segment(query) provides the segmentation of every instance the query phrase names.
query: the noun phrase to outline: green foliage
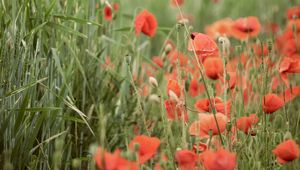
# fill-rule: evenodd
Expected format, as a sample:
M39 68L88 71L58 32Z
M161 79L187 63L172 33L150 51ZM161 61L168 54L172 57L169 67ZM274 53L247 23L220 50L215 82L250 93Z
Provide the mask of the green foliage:
M140 95L141 85L147 83L149 77L142 77L142 62L152 64L151 57L162 53L163 42L170 38L176 40L175 25L177 8L170 8L167 0L159 1L119 0L120 10L113 22L109 23L103 20L103 4L95 0L46 0L42 1L34 0L11 0L0 2L0 142L0 164L3 169L94 169L92 145L100 145L112 151L118 148L126 149L128 143L134 136L134 128L139 127L138 134L147 134L148 119L154 122L153 130L148 135L159 136L161 140L166 141L162 145L171 161L176 147L184 147L183 141L188 142L197 139L187 136L182 136L182 129L186 128L180 123L168 123L165 117L165 111L163 107L149 99L149 97ZM292 1L268 0L264 1L256 0L223 0L217 5L208 0L186 0L188 4L182 9L194 15L194 30L202 31L205 25L225 17L236 18L242 16L255 15L261 17L262 21L275 21L283 24L285 16L283 11L289 6L297 4L297 0ZM261 169L265 167L273 167L273 162L265 166L261 159L267 146L261 145L264 139L258 135L257 140L250 137L244 137L251 144L245 144L236 149L240 157L239 161L240 169ZM138 11L145 8L156 14L159 23L158 34L155 38L149 39L143 36L136 39L132 25L134 18ZM299 106L290 104L288 108L291 122L290 127L291 134L295 137L299 136ZM160 90L150 89L151 93L157 93L166 99L164 71L160 69ZM272 133L266 132L269 136L268 147L274 146L283 136L286 131ZM278 129L284 126L285 119L282 115L276 117L273 125L268 125L272 129ZM185 52L185 31L179 35L183 40L177 41ZM111 59L111 65L107 65L106 60L109 55ZM270 5L270 10L266 13L265 5ZM292 168L300 168L299 161ZM135 76L145 82L136 82ZM234 103L236 110L240 107L239 103ZM255 107L250 111L257 111ZM244 114L239 110L240 115Z

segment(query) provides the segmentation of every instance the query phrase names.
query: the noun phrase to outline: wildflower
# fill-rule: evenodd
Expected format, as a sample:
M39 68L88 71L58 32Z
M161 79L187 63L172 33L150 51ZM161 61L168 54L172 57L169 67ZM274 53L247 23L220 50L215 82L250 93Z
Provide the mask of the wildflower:
M179 166L181 170L191 170L195 168L198 158L198 157L193 151L187 150L178 150L175 155L175 159Z
M257 17L252 16L245 18L240 18L233 22L231 30L231 35L237 39L242 40L248 39L250 37L255 37L259 34L261 27L261 26Z
M212 38L205 34L195 32L191 34L191 37L189 41L188 48L189 51L195 51L201 61L204 61L206 57L211 56L217 56L218 54L218 47L217 45Z
M300 39L300 34L298 34L296 38L296 40L294 37L290 38L287 38L283 37L282 41L281 39L282 47L280 49L281 54L284 56L292 58L299 58L300 56L300 54L298 50L296 50L300 48L300 44L296 42L298 41L295 41ZM293 36L293 31L287 31L291 33L290 35ZM300 18L299 20L299 29L300 27Z
M296 19L300 19L300 6L295 6L293 7L292 7L288 9L286 14L288 19L291 20Z
M223 103L222 99L221 99L217 97L210 100L209 102L209 99L202 99L198 100L195 104L195 108L200 112L210 112L214 111L211 109L215 109L218 112L223 114L227 113L225 114L229 117L230 116L231 106L231 102L229 101L226 102L228 103ZM210 106L210 102L213 104ZM226 106L226 111L225 108L225 104Z
M206 59L203 64L205 71L206 76L214 80L218 79L219 78L223 75L223 63L221 58L217 57L210 57Z
M113 18L113 11L116 12L117 12L119 8L119 4L118 3L114 3L113 5L113 9L111 9L111 7L107 5L105 6L103 11L104 13L104 19L107 21L111 21Z
M153 157L157 152L157 150L160 145L160 141L158 138L154 137L149 137L144 135L140 135L133 138L131 142L129 144L129 149L133 150L135 144L139 144L138 152L137 152L139 157L138 159L141 164L145 163L147 161Z
M297 144L294 140L290 139L283 142L276 146L276 148L271 152L277 156L277 160L280 164L284 164L294 160L298 158L300 154L299 146Z
M183 106L179 105L177 101L170 99L172 100L165 100L165 102L164 102L167 113L167 116L169 120L180 120L183 114L183 118L186 123L188 119L188 117L187 112L185 110Z
M170 90L174 92L178 98L180 97L181 93L181 89L177 81L172 79L170 79L167 84L167 89L168 95Z
M265 95L263 99L263 110L265 113L270 114L276 111L282 107L284 106L284 101L280 97L275 94L271 93L270 93L266 95Z
M210 37L215 39L216 38L220 36L225 36L230 37L231 35L231 31L230 33L231 27L231 26L233 23L232 19L230 18L226 18L217 21L212 24L205 27L205 30L206 34L210 36Z
M158 83L156 79L154 77L150 76L149 79L150 84L154 87L158 87Z
M300 94L300 86L294 86L290 88L289 88L279 95L281 99L283 99L285 103L286 103L292 100Z
M99 170L138 170L138 167L136 163L125 159L120 156L120 150L116 150L114 153L110 153L99 147L96 152L94 158L97 166Z
M145 10L141 12L136 16L135 23L135 31L137 36L139 36L141 32L150 37L152 37L156 34L157 24L158 26L155 16L153 14L146 10Z
M296 58L294 58L284 57L280 64L279 68L279 72L282 79L286 85L287 86L289 86L289 83L287 75L289 73L300 73L300 59Z
M189 129L189 131L190 135L199 136L202 138L207 138L209 137L209 133L212 132L212 135L218 135L219 133L217 126L217 125L218 122L219 130L220 128L220 133L223 133L225 130L227 122L227 117L224 115L220 113L216 113L216 119L215 121L215 119L213 114L208 114L200 113L199 116L199 120L192 123ZM216 124L216 120L217 120L217 122Z
M245 117L241 117L237 119L237 128L247 134L248 134L249 129L253 126L251 125L254 125L258 123L259 119L256 114L250 114L248 117L244 116Z
M207 150L200 155L200 160L203 164L205 168L205 170L234 170L236 166L236 154L223 149L219 149L218 151L214 152L210 150Z

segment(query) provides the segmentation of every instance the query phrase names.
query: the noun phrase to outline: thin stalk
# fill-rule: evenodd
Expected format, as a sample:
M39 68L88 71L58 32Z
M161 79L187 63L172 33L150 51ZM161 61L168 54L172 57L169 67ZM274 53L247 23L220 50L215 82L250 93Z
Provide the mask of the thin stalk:
M207 96L208 96L209 100L210 108L212 110L214 118L215 121L217 126L218 132L222 145L224 146L224 142L222 137L220 129L216 116L216 111L215 106L212 105L212 100L208 91L208 88L203 71L203 69L202 71L203 67L202 63L199 60L195 50L194 44L192 44L193 51L195 59L196 59L197 65L199 69L202 80L205 87L205 91ZM183 16L182 12L179 6L177 1L176 0L176 5L178 9L181 16L182 18ZM189 36L190 34L190 33L185 23L184 25L185 29L188 34Z

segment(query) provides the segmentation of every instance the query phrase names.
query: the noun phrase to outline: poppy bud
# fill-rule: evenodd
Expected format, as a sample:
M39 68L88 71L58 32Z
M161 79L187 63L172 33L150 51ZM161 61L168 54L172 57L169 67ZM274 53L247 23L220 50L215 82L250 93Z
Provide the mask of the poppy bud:
M152 101L159 103L160 101L160 97L159 96L155 94L151 94L149 97L149 100Z
M154 77L150 76L149 79L150 84L154 87L158 87L158 83L156 79Z
M224 54L225 53L229 52L230 46L230 42L228 38L224 36L225 37L219 37L218 41L221 45L223 49Z
M173 47L172 46L171 44L167 44L164 49L167 54L171 51Z
M179 102L179 99L177 95L171 90L169 90L169 93L168 93L171 99L176 101Z
M284 138L285 140L292 139L292 135L289 131L284 134Z

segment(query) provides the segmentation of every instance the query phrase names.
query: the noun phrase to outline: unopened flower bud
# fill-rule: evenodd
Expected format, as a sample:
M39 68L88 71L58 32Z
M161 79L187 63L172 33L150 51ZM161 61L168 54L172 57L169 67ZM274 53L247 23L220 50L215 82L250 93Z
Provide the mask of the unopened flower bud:
M160 101L160 97L159 96L155 94L151 94L149 97L149 100L152 101L159 103Z
M165 49L164 49L167 54L172 50L172 45L170 44L166 44Z
M189 20L185 18L183 18L179 20L178 23L184 25L184 24L188 24L189 22Z
M176 151L178 151L182 150L182 148L178 148L180 147L176 148Z
M168 93L171 99L176 101L179 102L179 99L175 92L174 92L171 90L170 89Z
M149 79L150 84L154 87L158 87L158 83L156 79L154 77L150 76Z
M292 135L288 130L284 135L284 140L292 139Z
M223 52L225 52L225 54L229 53L230 49L230 43L229 39L225 36L222 36L218 38L218 41L222 47Z

